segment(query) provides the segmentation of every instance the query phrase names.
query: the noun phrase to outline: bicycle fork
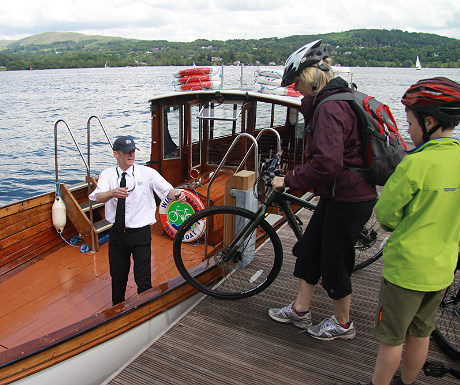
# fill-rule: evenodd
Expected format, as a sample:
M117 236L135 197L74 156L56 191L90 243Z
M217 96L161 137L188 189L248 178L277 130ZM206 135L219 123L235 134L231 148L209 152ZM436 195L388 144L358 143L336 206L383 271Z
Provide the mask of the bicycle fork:
M256 237L256 229L260 222L264 219L266 212L266 208L264 205L257 213L257 218L253 221L247 220L243 226L236 224L236 229L235 237L232 242L228 246L226 254L224 258L225 262L233 262L235 263L241 261L246 265L250 262L250 260L244 261L245 253L245 247L248 243L253 242L253 250L252 248L247 252L255 251ZM242 216L241 219L245 219Z

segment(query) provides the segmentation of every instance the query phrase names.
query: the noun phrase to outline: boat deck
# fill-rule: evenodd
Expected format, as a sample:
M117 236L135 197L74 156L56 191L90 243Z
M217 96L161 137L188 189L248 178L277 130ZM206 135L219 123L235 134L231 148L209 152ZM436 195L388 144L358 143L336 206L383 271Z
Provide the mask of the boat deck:
M111 308L111 286L108 257L108 242L100 246L99 253L81 253L79 248L67 246L55 251L40 259L21 271L0 280L0 302L3 306L0 310L0 352L40 337L107 309ZM152 228L152 285L156 286L176 276L178 272L172 259L172 240L164 234L159 224L155 224ZM126 299L137 296L137 287L134 281L132 263L126 293Z
M373 314L377 304L377 297L381 276L382 262L378 261L353 275L353 294L351 316L357 330L357 337L351 341L339 340L328 342L315 340L294 326L276 323L267 316L268 307L286 306L296 295L296 280L292 275L294 261L290 251L294 242L291 229L285 227L279 232L285 251L285 260L280 275L269 288L257 296L237 301L227 301L206 297L147 349L110 380L110 385L135 384L233 384L323 384L332 383L355 384L359 382L367 384L371 378L378 348L378 343L373 335ZM312 307L314 323L332 315L332 305L324 290L317 288ZM445 362L447 367L460 368L459 363L453 361L441 351L435 341L431 341L428 360ZM416 384L458 384L458 380L448 374L443 378L425 377L422 372L416 380Z

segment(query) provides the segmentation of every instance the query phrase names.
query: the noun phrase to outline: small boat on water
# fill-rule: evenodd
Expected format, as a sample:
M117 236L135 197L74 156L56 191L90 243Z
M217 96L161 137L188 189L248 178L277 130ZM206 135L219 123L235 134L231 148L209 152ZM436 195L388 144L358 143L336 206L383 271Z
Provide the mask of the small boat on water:
M422 68L419 56L417 56L416 62L416 66L415 66L417 70L421 70Z
M111 307L110 280L106 231L111 226L104 219L104 207L88 202L88 192L95 188L96 182L88 166L81 174L87 173L85 183L73 186L59 185L59 196L66 204L66 223L62 232L56 231L52 218L52 206L56 199L56 191L0 207L0 294L2 306L0 313L0 384L100 384L145 348L197 300L196 291L184 283L175 266L172 255L172 240L159 217L152 227L152 289L137 295L133 278L130 273L126 302ZM292 168L303 163L303 118L299 111L301 98L238 90L200 90L174 93L150 99L151 126L144 128L152 132L150 160L145 164L157 170L174 186L190 190L206 205L218 205L224 203L227 180L242 166L248 170L255 170L257 157L245 157L253 143L239 140L222 166L221 160L236 138L249 134L254 138L266 128L274 129L280 135L286 168ZM277 141L272 135L262 135L258 142L260 159L264 160L277 150ZM86 249L71 246L64 242L78 235L88 245ZM212 270L201 278L211 281L215 279ZM66 122L57 121L55 131ZM183 73L179 77L198 75ZM88 121L88 131L91 126L92 116Z

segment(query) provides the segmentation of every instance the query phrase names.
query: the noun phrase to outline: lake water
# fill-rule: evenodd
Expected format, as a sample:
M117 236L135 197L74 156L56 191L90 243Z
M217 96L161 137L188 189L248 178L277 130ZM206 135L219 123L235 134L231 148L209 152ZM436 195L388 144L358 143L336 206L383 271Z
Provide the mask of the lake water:
M112 141L119 135L133 135L139 149L136 160L142 163L149 159L150 124L149 99L159 94L174 92L172 74L183 67L132 67L128 68L107 68L0 72L0 179L0 206L53 190L55 179L54 152L54 123L62 118L72 130L83 153L86 158L86 129L88 117L95 115L100 119ZM460 69L423 69L419 71L414 69L378 68L352 68L353 82L357 84L359 90L372 95L390 106L403 136L407 137L405 115L400 99L406 89L419 79L437 76L445 76L460 83ZM73 141L64 124L58 124L59 181L66 183L72 183L84 180L86 169ZM114 160L102 131L93 119L92 127L91 168L94 174L113 164ZM241 69L237 67L224 67L224 88L239 87ZM244 67L244 86L250 88L254 86L254 73L258 67Z

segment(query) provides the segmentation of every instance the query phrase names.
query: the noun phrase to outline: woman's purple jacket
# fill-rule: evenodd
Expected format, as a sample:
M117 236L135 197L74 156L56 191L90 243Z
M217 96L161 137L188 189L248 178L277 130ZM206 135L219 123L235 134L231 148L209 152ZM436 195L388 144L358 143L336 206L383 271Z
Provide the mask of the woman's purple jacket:
M354 167L364 167L361 152L361 142L356 115L347 101L329 101L321 105L315 114L315 106L326 97L338 92L352 92L346 81L340 78L334 78L317 94L310 94L302 99L301 108L307 126L313 126L313 114L314 114L314 129L309 131L306 135L306 142L305 151L307 162L301 167L289 172L284 179L285 185L294 190L306 191L313 189L317 195L327 199L331 199L337 202L362 202L378 198L376 188L365 179L345 166Z

